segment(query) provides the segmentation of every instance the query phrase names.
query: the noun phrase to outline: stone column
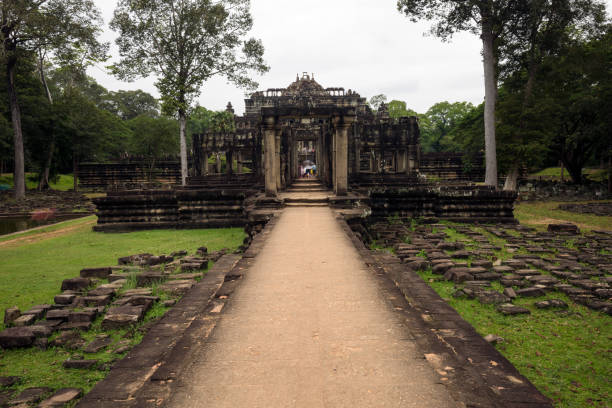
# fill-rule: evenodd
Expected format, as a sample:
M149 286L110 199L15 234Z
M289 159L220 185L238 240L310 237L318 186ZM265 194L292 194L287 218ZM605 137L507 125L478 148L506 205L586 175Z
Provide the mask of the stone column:
M277 191L280 191L282 189L281 168L281 159L280 155L281 145L281 129L275 129L275 153L274 170L275 174L276 186Z
M229 177L230 176L233 174L233 150L229 149L226 153L226 173Z
M408 155L407 153L408 164L406 170L406 174L409 174L414 173L412 172L416 170L416 154L414 145L409 145Z
M243 172L242 166L242 162L243 156L242 158L242 153L239 149L237 152L237 173L240 174Z
M347 194L348 190L348 134L352 124L354 121L354 117L350 116L343 116L334 119L336 127L334 142L335 153L334 154L334 192L336 196L343 196Z
M222 172L222 163L220 155L220 152L216 152L215 155L216 161L215 166L216 166L215 171L218 175L219 174Z
M264 162L265 184L265 192L267 197L277 197L277 187L275 165L276 140L275 117L264 117Z
M361 153L360 148L360 139L356 136L354 140L355 160L353 168L353 173L355 177L359 177L358 176L360 172L360 157Z

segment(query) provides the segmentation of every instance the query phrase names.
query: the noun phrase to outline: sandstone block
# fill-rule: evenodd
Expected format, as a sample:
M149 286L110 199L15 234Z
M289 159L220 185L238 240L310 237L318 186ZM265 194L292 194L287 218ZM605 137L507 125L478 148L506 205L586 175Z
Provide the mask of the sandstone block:
M61 291L68 290L73 290L77 291L84 290L91 285L91 280L88 278L72 278L70 279L66 279L62 282Z
M98 268L85 268L80 271L80 277L85 278L93 278L106 279L112 272L112 268L110 267L102 267Z

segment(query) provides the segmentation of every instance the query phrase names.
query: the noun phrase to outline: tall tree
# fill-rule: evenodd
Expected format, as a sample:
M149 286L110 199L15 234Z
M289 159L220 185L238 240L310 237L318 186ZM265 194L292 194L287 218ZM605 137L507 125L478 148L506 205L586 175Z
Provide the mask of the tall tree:
M15 170L14 171L15 197L19 199L25 197L25 172L24 149L21 115L18 98L18 92L15 86L15 70L25 51L53 50L59 55L66 55L73 51L82 49L85 43L85 38L94 38L100 28L100 15L92 0L7 0L0 3L0 39L2 43L1 51L6 72L12 125L14 137ZM73 43L74 47L66 46Z
M260 40L245 38L252 26L249 0L119 0L111 25L120 35L117 41L122 60L111 68L117 77L128 80L153 74L157 75L156 86L161 94L163 111L178 115L182 181L184 185L188 174L187 163L186 123L189 108L204 82L216 75L221 75L240 87L254 89L258 85L248 76L252 71L263 73L269 69L263 60L264 48Z
M424 120L427 124L421 132L421 140L424 150L433 152L452 151L458 150L458 144L451 138L451 132L464 117L474 108L472 104L467 102L458 102L450 103L446 101L433 104L423 116Z
M458 31L467 31L475 34L479 34L483 45L483 59L485 94L484 120L486 168L485 185L497 186L497 170L495 124L495 108L497 93L497 73L498 43L508 26L512 25L516 16L515 12L520 1L506 0L397 0L397 9L415 22L420 19L436 21L430 32L444 39L448 39Z
M159 103L155 97L148 93L141 90L128 90L130 91L118 90L120 91L110 93L111 105L111 111L119 116L124 120L129 120L144 115L151 117L155 117L159 116Z

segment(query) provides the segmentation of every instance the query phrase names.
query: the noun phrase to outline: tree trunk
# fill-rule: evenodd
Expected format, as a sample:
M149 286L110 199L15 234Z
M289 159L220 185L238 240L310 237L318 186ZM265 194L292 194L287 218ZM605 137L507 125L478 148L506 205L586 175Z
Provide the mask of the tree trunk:
M484 123L485 131L485 155L486 163L485 184L491 186L497 186L497 171L496 148L495 125L495 109L497 89L497 84L495 68L494 42L491 18L487 11L483 11L482 20L482 32L481 37L483 44L483 65L484 71L485 93Z
M513 165L508 174L503 189L506 191L515 191L517 190L519 171L519 167L518 163Z
M180 140L180 150L181 172L181 182L182 186L186 186L186 180L188 176L187 148L186 141L186 113L183 109L179 109L179 118Z
M612 194L612 156L611 156L609 157L608 158L608 193Z
M9 55L6 62L7 72L7 79L8 91L14 139L14 174L13 172L14 181L15 199L21 199L25 197L25 170L24 149L23 136L21 122L21 115L15 85L15 67L18 59L13 55Z
M562 184L565 180L564 170L564 164L562 160L560 164L561 170L561 174L560 176Z
M78 191L78 159L76 153L73 153L73 174L74 178L73 187L75 192Z
M39 181L38 190L41 191L45 189L49 189L49 184L50 170L52 163L55 147L55 134L52 128L52 134L47 153L47 157L45 163L44 168ZM40 79L50 104L53 105L53 99L47 83L46 78L44 74L44 66L43 68L44 58L41 50L39 53L39 69Z

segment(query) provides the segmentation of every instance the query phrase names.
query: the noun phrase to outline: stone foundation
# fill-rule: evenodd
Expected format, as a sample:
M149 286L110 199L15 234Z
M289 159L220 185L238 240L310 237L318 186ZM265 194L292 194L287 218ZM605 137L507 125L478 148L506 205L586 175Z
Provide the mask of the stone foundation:
M178 189L176 190L125 191L108 193L108 197L93 199L97 207L98 225L94 226L94 231L115 232L154 229L181 229L204 228L242 227L247 224L244 202L249 193L245 190L227 189Z

